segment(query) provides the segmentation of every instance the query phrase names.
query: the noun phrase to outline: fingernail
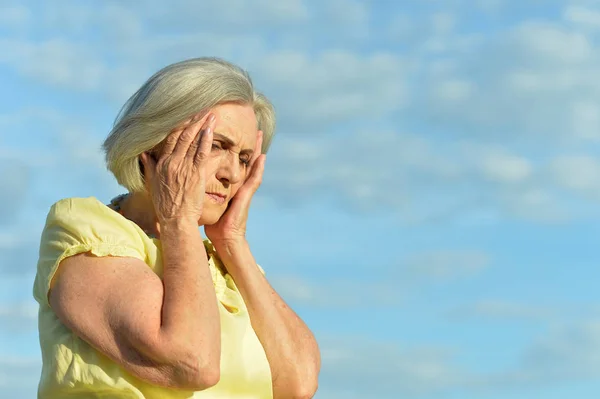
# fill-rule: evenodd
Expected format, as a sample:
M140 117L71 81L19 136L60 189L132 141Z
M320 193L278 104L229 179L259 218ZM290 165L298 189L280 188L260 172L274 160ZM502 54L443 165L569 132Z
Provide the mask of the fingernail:
M211 113L208 119L209 123L210 123L214 122L216 118L214 114Z

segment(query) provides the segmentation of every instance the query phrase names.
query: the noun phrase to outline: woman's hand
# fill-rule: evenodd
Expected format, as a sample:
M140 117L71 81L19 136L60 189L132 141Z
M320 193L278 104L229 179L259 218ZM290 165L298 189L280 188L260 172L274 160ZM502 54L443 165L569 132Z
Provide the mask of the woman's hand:
M209 113L202 118L198 115L185 122L170 133L167 138L161 156L157 161L149 153L142 153L141 158L143 164L147 189L153 202L158 221L162 225L169 222L182 221L197 223L202 214L205 191L205 165L210 155L213 138L215 116Z
M249 172L245 181L231 200L226 210L217 223L210 225L205 225L204 229L207 236L213 243L222 242L231 242L245 239L246 227L249 209L252 198L262 181L263 174L266 155L261 154L263 135L262 131L259 130L253 157L249 167Z

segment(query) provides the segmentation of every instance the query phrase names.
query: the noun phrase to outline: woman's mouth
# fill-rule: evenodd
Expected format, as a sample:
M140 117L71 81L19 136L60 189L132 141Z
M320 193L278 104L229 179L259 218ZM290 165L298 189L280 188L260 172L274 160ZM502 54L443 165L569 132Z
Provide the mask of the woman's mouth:
M211 199L214 202L218 204L222 204L225 202L226 198L226 196L222 194L216 193L206 193L207 197Z

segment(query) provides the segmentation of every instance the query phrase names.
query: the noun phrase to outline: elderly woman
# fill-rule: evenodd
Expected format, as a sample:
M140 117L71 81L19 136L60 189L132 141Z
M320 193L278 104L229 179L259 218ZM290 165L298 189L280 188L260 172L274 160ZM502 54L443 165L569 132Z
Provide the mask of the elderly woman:
M246 221L251 200L261 181L267 149L274 132L274 110L267 99L255 91L247 74L239 68L219 59L203 58L172 64L152 76L126 103L104 145L108 168L128 191L105 205L94 197L62 199L51 207L42 236L34 293L40 305L39 328L43 367L38 392L40 398L310 398L315 394L320 364L319 350L312 333L269 284L253 256L245 237ZM202 238L198 226L203 226L208 240Z

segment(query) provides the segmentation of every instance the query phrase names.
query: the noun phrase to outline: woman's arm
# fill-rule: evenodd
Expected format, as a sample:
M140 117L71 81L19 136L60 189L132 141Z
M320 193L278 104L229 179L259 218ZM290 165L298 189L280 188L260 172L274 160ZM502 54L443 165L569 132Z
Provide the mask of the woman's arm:
M140 379L160 386L193 390L202 390L216 384L219 379L220 357L220 329L219 316L213 284L201 236L196 226L164 226L161 232L164 267L164 282L144 262L136 258L98 257L86 254L75 255L62 261L54 280L49 296L51 307L63 323L77 335Z
M320 365L320 357L318 345L312 333L305 324L274 290L260 271L249 248L247 241L241 240L212 243L235 282L248 308L252 325L265 350L272 371L274 399L312 398L317 390Z

